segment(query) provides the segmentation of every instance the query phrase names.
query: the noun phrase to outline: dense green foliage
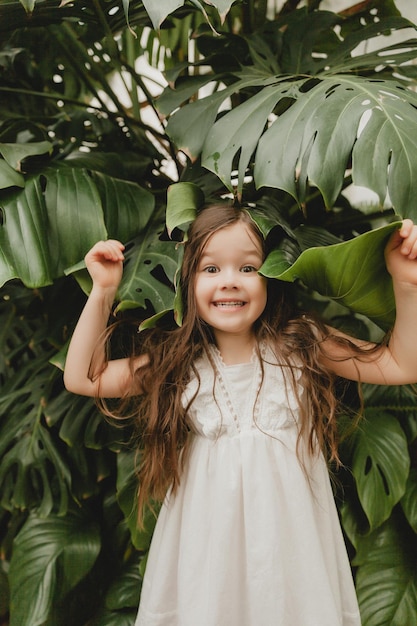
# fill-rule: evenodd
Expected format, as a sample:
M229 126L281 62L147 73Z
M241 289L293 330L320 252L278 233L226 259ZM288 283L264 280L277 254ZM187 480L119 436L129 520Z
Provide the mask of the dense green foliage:
M358 273L339 245L395 220L395 214L417 218L413 197L417 174L417 97L415 93L417 46L415 27L402 17L392 0L362 2L339 14L320 10L320 1L278 3L275 12L266 1L209 2L84 0L73 2L0 0L0 531L0 615L13 626L66 625L127 626L133 624L153 521L151 514L145 531L137 530L134 509L134 452L128 447L129 430L109 425L98 413L93 402L64 391L61 371L67 343L89 287L81 259L97 238L115 237L127 242L126 269L119 293L117 315L134 315L136 323L173 307L178 251L165 230L166 190L177 180L196 184L209 202L227 193L256 206L260 225L280 230L279 273L293 265L294 275L303 276L304 252L309 252L308 268L316 271L317 254L332 254L338 282ZM355 573L364 626L411 625L417 613L417 465L417 402L412 389L364 386L365 411L360 426L341 446L347 469L337 475L336 495ZM320 311L331 323L365 337L380 337L393 310L369 318L352 313L353 301L338 302L315 292L323 278L320 274L299 288L300 300ZM347 191L352 182L374 191L375 203L353 208ZM150 80L143 60L165 72L166 83L157 71ZM345 400L357 407L357 391L352 385ZM359 243L353 250L357 256L365 248Z

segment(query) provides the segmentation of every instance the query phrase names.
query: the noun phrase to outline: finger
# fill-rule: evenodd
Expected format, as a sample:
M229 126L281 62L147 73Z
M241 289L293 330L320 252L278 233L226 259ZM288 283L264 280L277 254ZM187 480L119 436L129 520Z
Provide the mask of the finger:
M403 220L399 233L401 237L405 238L409 236L414 226L414 224L412 220L408 218L407 218Z
M115 240L109 240L105 241L100 241L96 243L86 255L86 259L97 260L104 259L108 261L120 261L124 260L123 250L124 248L123 244Z
M402 229L401 228L400 235L404 237L401 246L401 253L406 256L412 259L415 259L417 255L417 226L414 225L411 220L407 220L408 224L406 224L405 228L405 232L401 233Z
M124 253L123 255L124 246L122 243L116 240L107 240L105 243L105 249L106 253L111 256L105 256L110 260L124 260Z
M107 241L105 242L115 246L116 247L121 250L124 250L125 248L124 244L118 240L112 239L105 240Z
M413 260L417 258L417 236L414 240L409 238L406 241L401 248L401 251L403 255L408 257L408 258Z

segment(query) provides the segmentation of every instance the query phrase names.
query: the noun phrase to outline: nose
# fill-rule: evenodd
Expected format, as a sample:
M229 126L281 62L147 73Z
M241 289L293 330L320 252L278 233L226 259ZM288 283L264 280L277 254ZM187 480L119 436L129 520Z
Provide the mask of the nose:
M240 282L240 273L231 269L229 270L223 270L221 273L221 286L220 284L221 289L238 289Z

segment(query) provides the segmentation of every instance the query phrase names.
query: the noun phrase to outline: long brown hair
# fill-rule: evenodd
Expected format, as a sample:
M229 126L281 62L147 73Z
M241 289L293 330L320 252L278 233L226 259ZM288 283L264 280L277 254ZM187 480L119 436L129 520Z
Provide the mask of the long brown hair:
M110 411L103 401L100 406L109 415L116 418L124 415L134 399L133 417L139 453L138 476L139 481L138 500L139 520L147 503L161 500L170 486L174 493L179 484L190 440L191 426L187 417L187 409L182 402L183 392L193 373L199 378L194 364L214 340L210 327L198 317L194 291L195 277L200 257L210 236L219 230L240 221L244 222L259 242L266 255L264 238L247 212L229 205L221 204L202 209L190 228L185 246L180 281L183 304L183 322L181 327L150 329L139 334L134 356L146 353L150 363L133 373L133 383L130 398L122 399L119 409ZM292 285L271 279L268 283L268 296L266 308L254 327L257 343L267 342L274 352L278 363L292 375L295 363L302 368L303 400L298 395L294 374L292 379L300 410L299 443L302 438L307 439L309 451L314 454L319 446L330 460L338 460L338 445L337 424L338 404L335 393L335 376L323 368L320 357L323 353L323 340L330 335L327 327L319 321L298 311L292 296ZM333 340L346 344L345 340L335 336ZM144 392L135 397L135 388Z

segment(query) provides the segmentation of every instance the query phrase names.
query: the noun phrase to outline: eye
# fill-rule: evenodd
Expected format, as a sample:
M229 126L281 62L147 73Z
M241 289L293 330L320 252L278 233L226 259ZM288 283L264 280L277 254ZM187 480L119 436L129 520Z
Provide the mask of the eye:
M257 272L258 270L257 268L251 265L246 265L242 267L240 271L244 273L246 273Z
M204 267L203 271L207 273L215 273L219 271L217 267L213 265L209 265L209 266Z

